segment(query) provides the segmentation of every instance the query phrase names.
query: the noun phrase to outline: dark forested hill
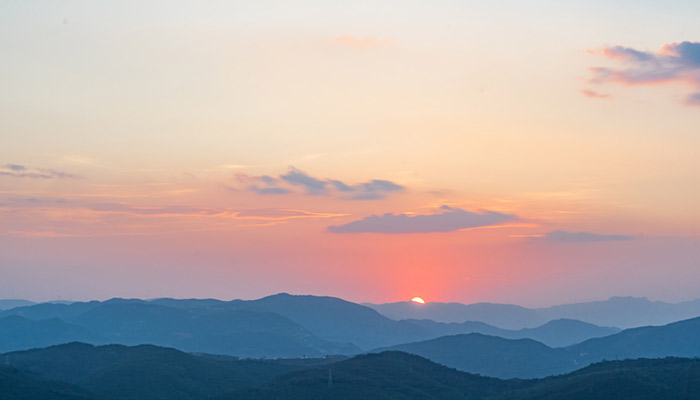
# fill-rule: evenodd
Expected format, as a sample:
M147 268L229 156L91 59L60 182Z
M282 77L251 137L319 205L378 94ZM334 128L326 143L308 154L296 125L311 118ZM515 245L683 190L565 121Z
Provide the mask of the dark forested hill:
M507 381L479 376L465 373L433 363L421 357L400 352L389 352L375 354L367 354L326 366L307 369L283 375L260 388L244 390L217 397L218 400L237 399L263 400L270 399L365 399L408 400L431 399L484 399L506 391L529 386L528 382L516 380Z
M387 349L407 352L424 357L441 364L467 372L502 378L536 378L571 371L577 368L576 362L567 350L551 348L541 343L528 339L513 340L473 333L472 334L447 336L425 341L393 346Z
M700 398L700 360L683 358L645 359L601 362L568 374L533 380L489 378L460 371L437 364L419 356L393 351L367 354L339 361L335 358L262 360L250 360L221 356L187 354L173 349L150 346L94 346L78 343L0 355L0 360L9 366L0 367L0 397L4 400L120 400L135 399L142 400L249 399L253 400L351 399L518 400L599 400L603 399L666 400L684 400Z
M687 400L700 398L700 360L683 358L665 358L663 359L643 359L601 362L566 375L552 377L537 381L530 387L526 389L498 396L497 400L624 400Z
M91 394L85 390L73 385L63 382L49 381L26 371L19 370L15 368L4 366L0 366L0 399L5 400L98 400L97 396Z
M0 356L4 362L16 368L28 371L44 379L64 381L104 397L117 399L136 398L143 400L173 399L199 399L240 388L260 384L282 373L298 369L295 365L260 361L192 355L172 349L148 345L130 347L118 345L96 346L80 343L70 343L59 346L5 354Z

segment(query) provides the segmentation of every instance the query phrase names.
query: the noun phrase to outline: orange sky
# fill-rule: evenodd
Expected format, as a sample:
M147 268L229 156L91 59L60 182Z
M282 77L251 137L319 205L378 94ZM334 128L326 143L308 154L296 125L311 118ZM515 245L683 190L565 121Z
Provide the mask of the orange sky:
M491 301L538 305L630 295L675 301L700 297L700 211L700 139L697 134L700 98L700 4L675 0L672 7L650 2L544 1L490 4L482 2L325 2L315 1L237 3L168 1L40 2L31 0L0 5L0 51L9 62L0 64L0 266L2 296L40 300L167 296L184 297L254 298L281 291L341 296L354 301L398 301L420 296L429 301Z

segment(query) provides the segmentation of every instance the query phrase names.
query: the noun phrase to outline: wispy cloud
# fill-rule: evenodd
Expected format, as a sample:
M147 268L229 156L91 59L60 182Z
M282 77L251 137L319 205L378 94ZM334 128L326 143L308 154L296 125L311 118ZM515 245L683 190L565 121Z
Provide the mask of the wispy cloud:
M633 240L635 236L625 235L602 234L587 232L572 232L560 230L556 230L548 233L538 239L553 242L567 243L584 242L594 242L617 241Z
M6 176L18 178L45 179L79 179L80 176L52 169L38 168L32 168L17 164L8 163L4 165L0 166L0 176Z
M243 219L266 220L271 221L310 218L335 218L344 216L348 214L328 213L322 213L293 209L283 209L272 208L268 209L254 209L237 211L235 217L237 219Z
M91 210L102 213L130 214L134 215L152 217L220 217L232 219L243 220L280 221L304 218L329 218L345 216L347 214L329 213L320 213L295 209L275 208L253 209L212 208L185 206L161 206L153 207L135 206L119 203L105 203L90 206Z
M90 207L93 211L105 213L118 213L131 214L145 216L224 216L231 215L234 211L227 209L205 208L200 208L188 206L165 206L153 207L133 206L125 204L116 203L95 204Z
M602 93L591 90L585 89L580 92L585 96L590 98L603 99L608 99L612 97L610 94Z
M258 176L251 176L244 174L237 174L235 179L247 189L262 195L281 195L295 193L318 196L323 195L333 195L350 200L376 200L385 198L388 194L401 192L405 190L403 186L388 180L374 179L367 182L355 184L348 184L336 179L324 179L312 176L305 172L291 166L287 172L274 177L268 175Z
M618 68L598 67L591 68L593 75L591 83L617 83L627 85L660 85L672 83L680 83L692 87L696 92L689 95L686 99L686 105L700 105L700 42L685 41L666 44L657 52L643 51L620 46L608 47L594 53L600 54L605 57L621 64Z
M436 213L424 215L398 214L388 213L380 216L374 215L355 221L346 224L328 227L329 231L335 233L374 233L397 234L416 233L449 232L472 228L497 225L506 222L518 220L517 216L491 211L472 212L443 205Z

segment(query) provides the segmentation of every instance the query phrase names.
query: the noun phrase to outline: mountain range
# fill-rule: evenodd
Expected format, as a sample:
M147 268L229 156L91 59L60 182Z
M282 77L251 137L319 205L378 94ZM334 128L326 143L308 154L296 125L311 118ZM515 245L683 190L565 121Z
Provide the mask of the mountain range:
M527 308L510 304L480 303L470 304L431 302L424 304L412 302L400 302L380 304L362 303L376 310L383 315L396 320L411 319L428 319L438 322L450 323L452 322L479 321L505 329L516 330L526 328L534 328L554 319L573 319L601 326L612 326L625 329L639 326L662 325L681 320L700 316L700 299L678 303L670 303L659 301L651 301L646 298L624 297L613 297L607 300L559 305L545 308Z
M0 390L3 400L119 400L136 399L143 400L248 399L252 400L339 399L359 399L505 400L566 399L583 400L616 399L655 400L685 400L700 397L700 360L683 358L645 359L601 362L568 374L533 380L512 379L506 380L475 375L449 368L415 355L393 351L360 355L349 359L319 358L272 360L250 360L202 354L188 354L172 349L146 345L130 347L118 345L94 346L78 342L53 347L3 354L0 358L4 361L0 367Z
M37 303L35 303L30 301L18 299L0 299L0 311L17 307L27 306L32 305Z
M536 329L511 331L476 322L457 324L438 323L427 320L411 320L395 321L368 307L333 297L301 296L279 294L252 301L235 300L227 302L213 299L157 299L148 301L136 299L113 299L106 301L77 302L68 304L45 303L14 308L0 312L0 352L28 349L75 341L97 344L151 344L176 348L184 351L201 352L248 357L293 357L344 354L350 355L376 348L429 339L451 334L477 332L511 338L532 338L553 346L567 345L590 338L604 336L617 332L616 328L599 327L575 321L552 321Z
M536 378L570 372L587 365L604 360L670 357L700 357L700 317L661 326L654 326L635 328L622 331L616 334L587 340L581 343L561 348L553 348L530 339L513 340L474 333L439 337L431 340L403 344L376 350L381 351L390 350L406 352L424 357L441 364L467 372L502 378Z

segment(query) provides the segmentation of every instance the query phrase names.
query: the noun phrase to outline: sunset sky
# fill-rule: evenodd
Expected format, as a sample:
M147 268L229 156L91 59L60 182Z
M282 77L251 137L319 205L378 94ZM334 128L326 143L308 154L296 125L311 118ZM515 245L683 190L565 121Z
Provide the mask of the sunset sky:
M631 295L676 302L700 297L700 4L695 0L448 1L442 0L274 1L10 0L0 4L0 297L37 300L176 297L255 298L279 292L336 296L359 302L407 301L418 295L427 301L502 302L539 306Z

